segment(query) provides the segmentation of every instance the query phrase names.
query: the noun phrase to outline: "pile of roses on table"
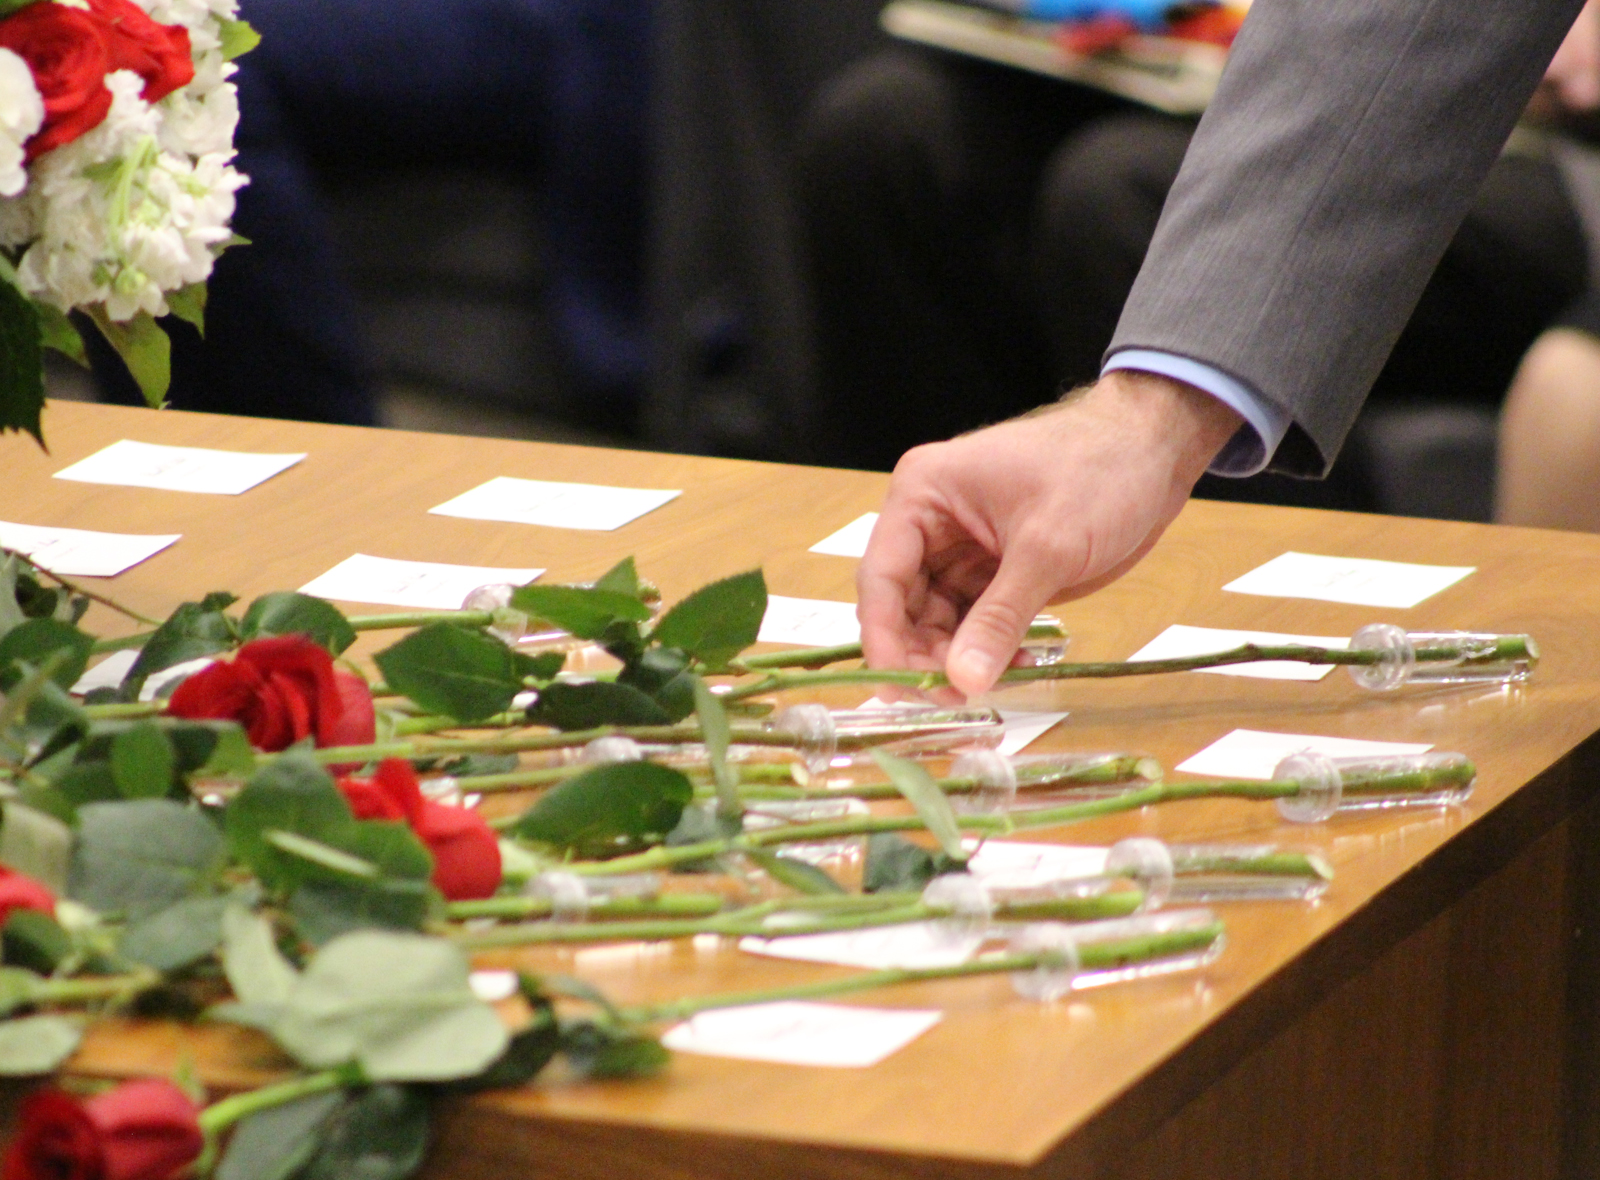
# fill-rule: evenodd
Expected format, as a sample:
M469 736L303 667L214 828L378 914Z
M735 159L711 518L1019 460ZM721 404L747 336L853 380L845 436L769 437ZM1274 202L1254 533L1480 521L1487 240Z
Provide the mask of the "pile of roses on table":
M166 1180L195 1161L204 1146L196 1102L176 1084L144 1078L84 1099L53 1088L34 1093L20 1105L16 1132L3 1162L3 1180ZM365 745L375 740L375 712L369 689L358 676L334 668L328 651L307 638L296 635L256 640L242 646L231 661L216 663L186 679L169 698L168 713L187 718L238 721L257 750L275 753L309 737L319 746ZM450 901L490 897L501 882L501 860L496 833L475 810L426 798L411 764L401 759L385 759L371 777L342 776L336 781L357 819L405 823L434 857L432 882ZM0 927L15 909L35 909L54 916L55 898L45 886L22 874L0 868Z

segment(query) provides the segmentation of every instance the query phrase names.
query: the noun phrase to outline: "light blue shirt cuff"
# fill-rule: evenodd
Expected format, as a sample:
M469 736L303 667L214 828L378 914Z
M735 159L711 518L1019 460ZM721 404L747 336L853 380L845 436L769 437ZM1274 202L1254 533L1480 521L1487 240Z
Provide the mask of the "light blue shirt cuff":
M1286 434L1291 420L1287 412L1267 400L1244 383L1209 365L1189 358L1157 350L1125 349L1114 354L1103 366L1102 375L1117 370L1134 370L1162 375L1191 385L1213 396L1240 414L1246 420L1214 458L1208 469L1214 475L1244 478L1262 471Z

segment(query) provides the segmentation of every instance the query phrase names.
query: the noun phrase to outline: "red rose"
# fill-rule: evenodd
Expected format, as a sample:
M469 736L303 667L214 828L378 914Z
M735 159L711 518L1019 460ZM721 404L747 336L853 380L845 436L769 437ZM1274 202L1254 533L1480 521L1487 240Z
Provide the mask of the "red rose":
M433 882L450 901L492 897L501 880L501 862L497 836L476 809L442 804L424 797L412 766L403 759L392 758L381 761L373 779L342 778L337 781L357 818L406 822L434 856Z
M16 1132L3 1161L3 1180L163 1180L188 1167L200 1154L203 1144L196 1105L177 1086L161 1079L131 1081L84 1101L57 1090L39 1091L24 1100L19 1109Z
M367 745L375 740L375 717L370 692L358 676L335 670L329 652L304 635L288 635L250 641L241 647L231 662L218 662L187 678L168 701L168 713L188 719L234 720L244 725L250 744L263 751L280 751L310 735L318 746Z
M192 81L195 75L189 33L183 26L161 25L130 0L88 0L91 12L101 21L109 54L111 70L128 69L138 73L145 82L141 95L146 102L156 102Z
M45 114L41 129L26 143L27 160L75 139L98 125L108 113L113 97L103 81L110 67L110 52L101 25L87 12L45 0L27 6L0 22L0 46L14 52L27 62L43 101Z
M30 877L0 866L0 927L4 926L13 911L20 909L36 910L53 916L55 911L55 897L48 888Z
M145 82L141 96L147 101L157 101L193 80L194 70L188 31L181 27L160 25L129 0L89 0L89 11L45 0L26 6L0 22L0 46L11 50L27 61L44 104L45 118L40 130L27 142L27 160L72 141L100 124L109 110L113 98L104 81L107 72L122 69L134 70Z

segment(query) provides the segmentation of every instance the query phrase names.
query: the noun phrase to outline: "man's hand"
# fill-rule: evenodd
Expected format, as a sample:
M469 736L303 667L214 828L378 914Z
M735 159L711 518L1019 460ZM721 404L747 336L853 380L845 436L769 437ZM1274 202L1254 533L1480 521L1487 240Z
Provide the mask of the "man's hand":
M1065 403L959 438L913 449L898 464L857 578L863 647L869 666L945 669L953 686L968 697L987 691L1011 660L1037 611L1048 602L1082 596L1119 577L1146 553L1182 507L1197 479L1242 421L1236 412L1203 392L1163 377L1119 370Z

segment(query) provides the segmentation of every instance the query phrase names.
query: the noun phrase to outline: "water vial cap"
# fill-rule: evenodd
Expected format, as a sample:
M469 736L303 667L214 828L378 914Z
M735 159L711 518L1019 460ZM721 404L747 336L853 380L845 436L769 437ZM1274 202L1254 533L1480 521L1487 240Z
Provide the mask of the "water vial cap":
M1149 837L1131 837L1118 842L1109 849L1105 870L1106 876L1132 879L1141 885L1144 895L1138 912L1158 910L1166 903L1172 892L1175 870L1172 853L1163 841Z
M977 790L965 796L954 796L953 801L959 810L967 813L1005 815L1011 810L1017 794L1018 780L1015 767L1010 759L993 749L977 749L962 754L950 767L950 778L976 780L979 785Z
M1273 781L1297 781L1301 788L1296 795L1279 797L1275 802L1280 815L1285 819L1297 823L1318 823L1326 821L1338 810L1343 794L1342 778L1335 762L1327 756L1310 750L1305 750L1290 755L1279 762L1273 774Z
M1370 691L1383 692L1396 690L1410 680L1416 667L1415 649L1409 634L1400 626L1387 623L1377 623L1362 627L1351 638L1349 648L1354 651L1371 651L1379 654L1378 663L1347 666L1351 676L1358 685Z
M584 880L574 873L557 870L551 870L540 873L530 881L527 891L530 896L549 900L551 907L551 918L555 921L581 922L587 917L590 906L590 893Z
M812 776L824 776L837 752L837 730L832 713L825 705L814 703L806 703L787 707L777 714L771 724L773 731L792 738L803 763Z
M980 879L968 873L954 873L937 876L925 887L921 899L924 906L941 914L940 925L947 933L956 937L966 937L986 931L994 915L995 903L989 890Z
M1009 949L1015 955L1043 955L1047 960L1032 968L1013 972L1010 977L1015 991L1025 998L1043 1002L1052 1002L1070 994L1075 980L1081 970L1081 961L1076 934L1071 926L1061 923L1036 923L1024 927L1011 939Z
M579 760L585 763L602 764L643 761L644 757L642 748L634 739L619 735L612 735L593 739L583 747Z

